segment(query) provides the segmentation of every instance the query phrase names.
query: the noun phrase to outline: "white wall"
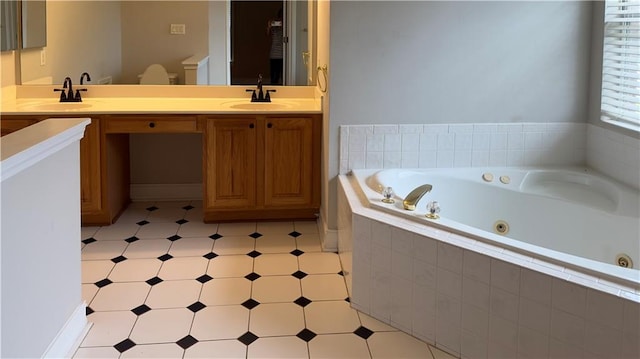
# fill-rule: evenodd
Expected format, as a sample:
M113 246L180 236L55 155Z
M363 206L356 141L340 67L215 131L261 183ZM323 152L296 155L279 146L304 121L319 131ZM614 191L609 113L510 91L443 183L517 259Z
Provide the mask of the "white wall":
M339 1L332 3L330 20L331 88L330 128L328 136L329 196L328 213L335 214L335 176L338 172L338 126L347 124L529 122L585 122L587 117L591 34L591 2L383 2ZM335 218L329 218L329 225L335 229Z

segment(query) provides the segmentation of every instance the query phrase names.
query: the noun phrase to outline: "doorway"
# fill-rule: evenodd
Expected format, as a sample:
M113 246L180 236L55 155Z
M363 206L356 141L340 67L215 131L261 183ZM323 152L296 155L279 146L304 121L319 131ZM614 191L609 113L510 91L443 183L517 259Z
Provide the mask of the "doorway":
M275 19L280 11L285 12L285 1L253 1L231 0L230 15L231 59L230 63L231 85L255 85L259 74L263 74L263 84L282 85L285 80L284 62L280 71L281 75L276 83L272 83L270 73L271 68L270 63L271 35L268 30L268 23ZM283 14L281 26L283 37L283 58L286 58L286 30L288 25L286 21L287 17Z

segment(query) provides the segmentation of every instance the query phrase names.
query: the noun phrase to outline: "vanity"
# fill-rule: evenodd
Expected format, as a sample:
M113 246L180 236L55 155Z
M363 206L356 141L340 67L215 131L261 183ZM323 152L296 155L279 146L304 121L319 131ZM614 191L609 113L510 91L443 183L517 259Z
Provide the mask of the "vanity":
M271 103L251 103L245 87L223 86L181 86L175 89L159 86L146 86L142 97L139 86L115 85L107 87L89 85L83 103L59 103L55 97L51 86L17 86L15 101L3 100L0 125L3 135L28 126L48 118L92 118L80 143L82 225L107 225L114 222L130 202L130 189L129 134L152 134L193 133L202 135L202 165L203 221L208 222L262 220L315 220L319 211L320 200L322 112L321 99L311 87L279 87Z

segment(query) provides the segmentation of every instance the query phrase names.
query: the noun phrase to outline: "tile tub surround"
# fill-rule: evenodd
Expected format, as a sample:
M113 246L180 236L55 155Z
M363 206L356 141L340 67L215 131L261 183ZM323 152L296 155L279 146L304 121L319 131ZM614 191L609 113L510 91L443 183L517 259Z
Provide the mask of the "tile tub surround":
M458 167L510 166L578 165L587 165L629 186L640 189L640 139L629 136L591 124L581 123L539 123L421 124L340 125L340 174L347 174L351 169L378 168L435 168Z
M528 261L514 253L485 244L477 245L471 240L458 235L424 226L364 207L345 176L340 176L339 211L348 217L339 224L339 249L342 257L351 257L344 269L349 274L352 304L357 309L462 358L552 358L585 357L640 358L640 293L636 291L621 293L605 282L592 283L592 279L563 268L538 261Z
M341 264L336 253L322 252L316 223L310 222L262 222L205 224L200 221L202 208L200 201L132 203L114 225L106 227L82 227L82 296L88 304L87 319L94 324L73 358L129 358L216 358L387 358L391 357L453 359L449 354L350 308Z

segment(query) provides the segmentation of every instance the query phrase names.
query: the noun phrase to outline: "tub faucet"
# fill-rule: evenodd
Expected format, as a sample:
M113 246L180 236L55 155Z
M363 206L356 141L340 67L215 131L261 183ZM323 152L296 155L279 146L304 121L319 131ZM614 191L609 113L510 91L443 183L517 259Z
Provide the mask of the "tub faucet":
M85 79L88 81L91 81L91 78L89 74L90 73L84 72L81 74L80 81L80 85L83 85L84 78Z
M413 190L407 195L403 201L403 205L405 210L412 211L416 209L416 206L419 201L424 195L432 190L432 185L428 184L425 184L418 187Z

